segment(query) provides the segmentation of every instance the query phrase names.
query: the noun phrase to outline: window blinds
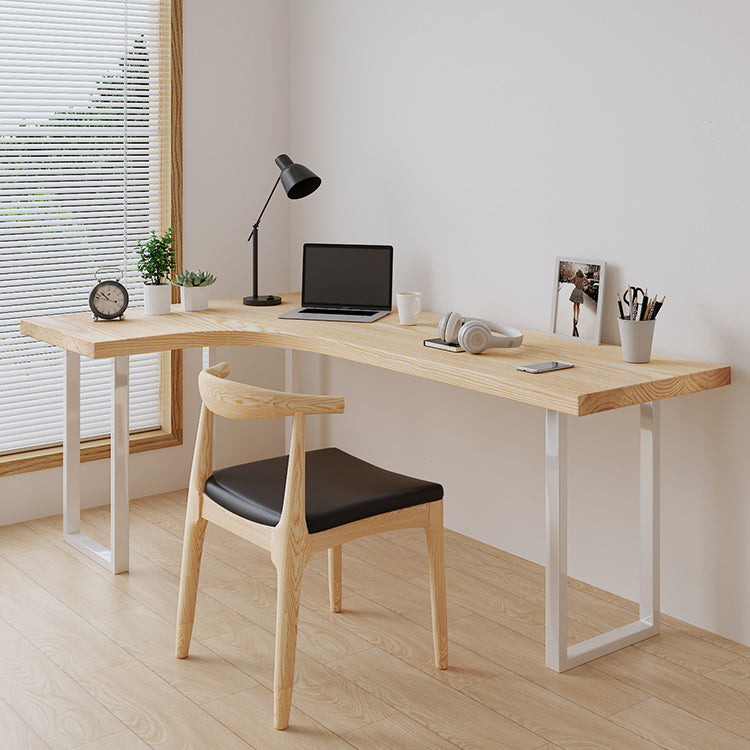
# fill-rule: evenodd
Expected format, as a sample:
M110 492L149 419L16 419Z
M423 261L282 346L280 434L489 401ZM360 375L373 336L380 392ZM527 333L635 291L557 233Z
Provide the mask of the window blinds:
M0 455L63 442L63 351L19 335L20 317L86 311L96 268L121 268L132 306L142 305L141 281L136 269L135 243L153 230L162 233L162 202L169 170L168 111L169 45L161 0L4 0L0 5ZM110 429L110 362L82 359L81 431L84 439L107 435ZM130 427L132 431L159 427L159 358L156 354L130 357ZM103 273L101 278L115 278L115 273Z

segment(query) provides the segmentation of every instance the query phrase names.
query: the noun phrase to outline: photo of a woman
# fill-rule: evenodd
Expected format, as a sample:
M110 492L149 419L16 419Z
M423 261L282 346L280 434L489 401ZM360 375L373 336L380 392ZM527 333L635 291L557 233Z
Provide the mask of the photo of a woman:
M556 267L552 323L551 328L553 334L568 338L583 339L599 344L601 321L600 291L603 285L604 263L580 260L557 258Z
M573 325L572 336L579 337L579 333L577 327L580 314L580 305L585 302L583 290L589 286L588 281L579 267L573 276L568 279L568 282L573 283L575 288L570 293L569 301L573 303Z

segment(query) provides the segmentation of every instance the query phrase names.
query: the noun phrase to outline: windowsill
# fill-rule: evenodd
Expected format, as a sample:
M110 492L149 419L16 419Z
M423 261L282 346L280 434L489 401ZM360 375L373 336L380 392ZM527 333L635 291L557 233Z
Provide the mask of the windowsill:
M62 446L53 447L0 456L0 477L62 466ZM171 431L159 428L130 435L129 448L130 454L180 445L183 443L181 427ZM81 462L110 458L110 438L103 439L88 441L81 444Z

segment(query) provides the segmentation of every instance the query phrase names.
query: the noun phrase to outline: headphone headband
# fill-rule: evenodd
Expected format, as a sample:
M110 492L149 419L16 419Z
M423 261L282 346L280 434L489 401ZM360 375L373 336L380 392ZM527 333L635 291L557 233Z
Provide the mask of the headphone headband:
M488 323L493 334L498 334L505 338L501 339L496 338L492 346L496 348L514 348L520 346L523 340L523 333L518 329L509 325Z

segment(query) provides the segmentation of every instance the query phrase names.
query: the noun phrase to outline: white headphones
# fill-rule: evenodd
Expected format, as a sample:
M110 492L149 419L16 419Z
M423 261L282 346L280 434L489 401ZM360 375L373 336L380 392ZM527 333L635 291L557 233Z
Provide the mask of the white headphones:
M440 338L448 343L457 344L464 350L473 354L478 354L489 348L511 348L520 346L523 339L523 332L511 326L490 324L481 320L468 318L464 319L458 312L447 312L441 318L438 329ZM501 334L498 336L492 333Z

